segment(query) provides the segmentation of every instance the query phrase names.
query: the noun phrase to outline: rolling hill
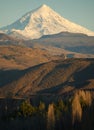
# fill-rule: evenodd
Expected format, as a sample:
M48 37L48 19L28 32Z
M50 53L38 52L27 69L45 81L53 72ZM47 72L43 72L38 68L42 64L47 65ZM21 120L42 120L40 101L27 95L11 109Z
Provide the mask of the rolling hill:
M88 36L83 34L77 33L76 34L72 33L65 32L61 32L61 33L53 35L48 35L44 36L41 38L36 40L32 40L32 42L27 42L26 45L30 47L31 46L33 45L31 43L35 44L44 45L48 46L48 45L59 48L62 48L68 51L79 53L88 54L94 54L94 37L92 36Z
M28 48L23 46L15 45L3 45L1 46L0 47L0 69L22 69L26 68L42 63L47 62L53 60L65 58L64 54L62 53L64 52L58 53L60 54L55 53L57 54L51 53L51 52L44 49L36 48Z
M0 83L0 96L5 96L9 94L7 93L11 93L15 96L21 97L25 97L38 94L46 95L48 94L52 95L54 94L59 96L73 91L77 89L86 89L93 90L94 88L94 76L93 72L94 68L94 59L72 59L71 57L71 59L51 61L50 62L41 64L27 69L21 70L5 70L0 71L0 77L2 77ZM3 78L3 83L2 81Z

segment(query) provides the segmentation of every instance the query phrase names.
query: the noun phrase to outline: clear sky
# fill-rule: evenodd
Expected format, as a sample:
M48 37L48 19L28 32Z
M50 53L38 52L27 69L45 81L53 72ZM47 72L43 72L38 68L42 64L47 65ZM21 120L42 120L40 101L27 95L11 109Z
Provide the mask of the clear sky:
M62 16L66 18L71 21L81 25L93 31L94 31L94 0L0 0L0 29L3 26L7 25L12 23L18 19L26 13L40 6L40 5L45 4L49 6L57 12Z

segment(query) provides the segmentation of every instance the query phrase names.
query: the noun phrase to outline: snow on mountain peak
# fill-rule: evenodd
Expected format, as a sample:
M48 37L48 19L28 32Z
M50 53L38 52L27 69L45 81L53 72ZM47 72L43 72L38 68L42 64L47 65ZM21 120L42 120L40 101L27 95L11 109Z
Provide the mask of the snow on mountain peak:
M89 35L94 36L94 32L90 31L87 29L81 26L71 22L66 19L62 17L57 13L54 11L48 6L44 4L45 5L43 5L36 9L32 11L27 13L18 20L12 24L2 28L2 30L9 34L10 33L14 35L19 36L25 37L29 39L37 39L44 35L56 34L62 32L68 32L77 33L81 33Z
M40 8L46 9L50 8L50 7L44 4L39 7Z

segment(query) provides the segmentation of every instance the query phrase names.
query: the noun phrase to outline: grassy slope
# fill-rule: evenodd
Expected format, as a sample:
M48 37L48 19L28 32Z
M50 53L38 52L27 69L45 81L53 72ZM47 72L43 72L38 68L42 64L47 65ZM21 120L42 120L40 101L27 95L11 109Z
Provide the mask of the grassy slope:
M38 65L34 67L29 68L22 71L14 71L14 73L12 73L6 71L6 75L8 75L10 76L10 77L10 81L6 81L8 80L8 77L5 78L6 82L4 85L1 81L0 95L6 95L10 92L14 93L14 95L18 95L23 97L27 95L28 96L36 93L43 94L54 94L61 95L63 94L71 91L78 88L89 89L93 89L94 87L94 76L93 72L94 68L94 59L68 59L66 60L61 60L53 61L46 63ZM11 73L13 76L11 76ZM12 77L12 80L11 79L11 77Z

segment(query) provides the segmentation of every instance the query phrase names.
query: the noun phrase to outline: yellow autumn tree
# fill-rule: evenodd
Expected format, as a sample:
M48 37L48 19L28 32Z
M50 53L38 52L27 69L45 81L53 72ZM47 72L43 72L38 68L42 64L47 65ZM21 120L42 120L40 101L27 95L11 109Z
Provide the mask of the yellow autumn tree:
M47 115L47 130L54 130L55 126L55 119L54 108L54 104L49 104Z
M80 123L82 116L82 110L80 102L78 93L77 92L74 96L72 103L72 120L74 125L75 121L79 121Z
M84 104L88 105L86 106L91 106L92 101L92 97L90 92L82 90L81 90L77 93L79 94L79 98L83 100Z

